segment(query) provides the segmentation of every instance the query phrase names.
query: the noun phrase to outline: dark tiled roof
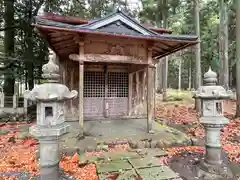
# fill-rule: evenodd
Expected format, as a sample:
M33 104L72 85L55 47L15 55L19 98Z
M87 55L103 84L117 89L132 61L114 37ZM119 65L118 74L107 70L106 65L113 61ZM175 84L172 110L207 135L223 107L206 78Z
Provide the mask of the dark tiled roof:
M67 29L78 30L82 30L92 32L103 32L102 30L96 29L89 29L88 26L90 24L84 25L71 25L66 23L62 23L49 20L43 19L39 17L36 17L35 19L35 23L38 25L54 27L62 28ZM177 40L195 41L196 41L198 37L194 35L179 35L167 34L163 34L153 33L155 34L147 35L140 34L138 35L134 35L134 36L158 38L163 38ZM130 35L123 32L106 32L106 34L113 34L126 35ZM94 24L96 22L95 20Z
M61 37L61 33L57 34L57 36L52 37L47 35L53 31L62 32L66 32L70 34L76 33L85 34L93 34L103 36L114 36L123 37L129 39L141 39L145 41L149 41L152 43L153 53L153 57L157 58L161 58L175 52L198 43L198 37L194 35L181 35L165 34L161 34L150 29L154 28L144 26L139 23L127 15L120 11L118 11L103 18L88 21L78 24L65 21L61 21L60 19L54 20L57 18L35 17L35 25L40 31L47 40L49 44L52 48L61 49L52 39ZM69 43L71 47L70 49L71 53L77 51L78 49L74 40L70 37L66 43Z

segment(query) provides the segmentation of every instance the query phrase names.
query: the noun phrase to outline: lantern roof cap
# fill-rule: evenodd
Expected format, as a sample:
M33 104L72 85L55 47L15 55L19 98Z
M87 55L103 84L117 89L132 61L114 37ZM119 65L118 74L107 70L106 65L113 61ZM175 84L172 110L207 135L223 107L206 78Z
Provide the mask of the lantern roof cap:
M204 84L205 85L216 85L217 81L217 73L213 71L212 70L210 66L208 70L204 75L204 80L203 78Z
M37 85L30 91L25 92L24 97L30 100L35 101L63 101L77 97L78 92L74 90L70 91L69 91L68 87L62 84L58 83L59 77L60 77L59 72L59 67L56 63L56 54L52 51L50 51L49 59L48 63L43 65L42 70L43 72L42 77L48 81L42 84L38 85Z

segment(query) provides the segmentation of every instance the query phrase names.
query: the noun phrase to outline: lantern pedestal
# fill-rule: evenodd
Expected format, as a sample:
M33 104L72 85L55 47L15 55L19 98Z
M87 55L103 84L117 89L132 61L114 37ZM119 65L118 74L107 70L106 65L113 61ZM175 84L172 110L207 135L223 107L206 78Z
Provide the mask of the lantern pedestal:
M30 134L34 136L39 140L40 158L40 175L37 179L46 180L53 180L70 179L60 174L59 168L60 155L59 148L59 138L63 135L69 132L69 125L65 121L65 113L64 102L77 97L77 91L71 91L64 85L59 83L59 68L57 64L55 64L56 60L56 56L53 52L49 59L49 62L42 67L43 75L42 75L48 82L41 84L34 87L32 91L27 91L24 95L26 99L37 102L37 123L31 127L29 129Z
M233 179L234 177L234 176L232 172L228 166L228 165L221 163L223 164L219 164L215 165L207 163L204 159L203 162L202 160L198 166L197 171L197 177L203 178L207 180L215 180L224 179L222 180Z
M204 160L200 161L200 164L198 165L197 176L199 177L203 177L206 179L212 180L223 179L229 179L233 178L233 175L228 165L223 162L222 155L221 143L220 138L221 130L224 126L224 124L213 124L203 123L205 121L202 119L200 119L200 123L202 123L204 127L205 129L205 145L206 151L205 155ZM228 121L228 120L224 118L226 125Z
M206 151L205 155L204 160L199 163L197 170L197 177L209 180L229 179L233 179L233 175L231 171L226 164L224 164L222 159L221 142L220 137L221 139L221 129L230 122L228 119L224 117L223 112L224 112L223 107L223 100L229 99L232 95L232 92L226 90L221 86L216 85L217 79L217 74L210 69L204 75L204 85L199 87L199 89L195 92L194 99L200 99L202 104L200 123L204 126L205 132L205 145Z

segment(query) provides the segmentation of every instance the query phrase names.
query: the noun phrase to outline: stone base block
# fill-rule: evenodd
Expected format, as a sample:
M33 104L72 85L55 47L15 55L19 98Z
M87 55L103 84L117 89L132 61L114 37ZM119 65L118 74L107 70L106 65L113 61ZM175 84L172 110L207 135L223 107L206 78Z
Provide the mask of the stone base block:
M64 174L63 170L60 169L58 165L51 167L47 167L43 168L43 166L40 170L40 175L36 177L36 180L74 180L76 179L71 176Z
M58 137L69 132L70 128L70 125L66 123L62 123L62 124L52 127L49 128L40 126L38 125L34 125L29 128L29 130L30 134L37 138L52 137L56 136L57 137Z
M41 167L40 170L41 179L44 179L55 180L59 179L60 175L58 163L56 166L46 167Z
M201 178L209 180L228 179L233 179L234 177L233 173L232 172L228 166L224 164L218 165L214 165L208 164L204 161L201 161L198 167L197 168L197 175L200 179Z
M69 176L63 175L59 176L59 179L57 180L75 180L75 179ZM51 179L43 179L42 177L38 176L34 179L37 180L53 180Z

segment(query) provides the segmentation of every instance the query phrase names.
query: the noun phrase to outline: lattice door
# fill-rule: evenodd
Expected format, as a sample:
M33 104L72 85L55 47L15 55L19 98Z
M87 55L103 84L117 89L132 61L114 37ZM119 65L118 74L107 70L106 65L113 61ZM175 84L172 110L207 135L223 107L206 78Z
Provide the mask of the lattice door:
M128 109L128 73L124 72L109 72L108 75L108 79L107 92L108 90L106 101L108 103L109 109L109 116L118 116L127 115Z
M104 73L102 72L84 72L84 116L87 117L102 117L104 114L104 106L105 86L105 80Z

